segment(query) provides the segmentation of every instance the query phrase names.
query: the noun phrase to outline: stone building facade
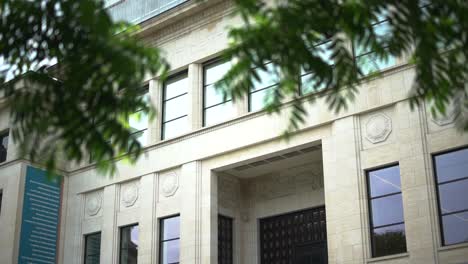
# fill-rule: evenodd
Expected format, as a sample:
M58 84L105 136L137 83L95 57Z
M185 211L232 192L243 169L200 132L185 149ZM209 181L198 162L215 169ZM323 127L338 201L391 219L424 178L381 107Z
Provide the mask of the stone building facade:
M0 111L0 134L7 157L0 162L0 258L2 263L126 263L262 264L279 263L441 263L468 263L468 193L466 175L458 175L468 169L468 134L459 132L453 125L459 114L449 109L446 116L433 118L424 104L411 110L408 100L408 92L414 77L414 70L406 57L398 58L381 68L381 75L362 82L359 95L348 109L339 113L329 112L323 92L316 92L304 95L305 102L315 97L315 103L306 105L309 114L299 130L288 141L281 137L288 123L288 102L279 115L269 115L263 110L252 110L254 94L240 101L213 103L227 108L215 108L211 125L207 94L211 78L219 78L223 68L217 59L228 44L227 27L241 24L240 18L231 15L234 9L232 1L206 1L180 1L177 6L141 23L140 37L148 44L162 48L171 66L171 76L166 83L160 83L157 76L149 76L145 82L151 102L159 109L163 109L155 120L138 127L145 146L144 154L134 166L117 160L118 173L110 177L99 175L92 163L63 165L58 223L55 240L41 240L31 248L32 260L25 257L31 238L24 238L25 212L23 205L31 199L27 189L29 168L38 166L18 158L15 144L8 136L10 124L8 110ZM170 108L171 100L184 99L185 104ZM52 256L40 246L57 248ZM397 238L381 238L389 233Z

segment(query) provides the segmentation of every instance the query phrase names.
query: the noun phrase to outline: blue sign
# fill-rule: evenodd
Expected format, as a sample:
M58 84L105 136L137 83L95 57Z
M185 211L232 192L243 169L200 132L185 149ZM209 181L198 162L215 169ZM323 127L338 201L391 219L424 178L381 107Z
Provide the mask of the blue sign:
M59 227L61 198L61 177L48 178L45 171L32 167L28 166L26 173L23 206L22 217L18 263L23 264L37 263L38 264L55 264L57 255L57 243Z

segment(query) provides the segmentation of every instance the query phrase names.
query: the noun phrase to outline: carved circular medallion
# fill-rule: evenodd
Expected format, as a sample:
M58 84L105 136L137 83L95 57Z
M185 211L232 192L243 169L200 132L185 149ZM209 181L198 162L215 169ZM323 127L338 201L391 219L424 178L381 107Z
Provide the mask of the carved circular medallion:
M86 211L89 216L93 216L97 214L100 210L102 205L102 198L100 194L98 193L95 193L87 195L86 204Z
M391 119L387 116L384 114L377 114L372 116L371 116L367 122L366 127L366 139L372 143L374 144L385 141L391 132L392 128Z
M455 104L459 102L455 101L452 101L449 105L448 103L446 110L445 115L439 113L435 116L431 114L431 118L433 122L439 126L445 126L450 124L454 122L458 116L460 112L456 110Z
M161 180L161 184L162 192L165 197L173 196L177 190L179 185L177 172L176 174L174 171L163 176Z
M122 187L122 202L125 207L130 207L134 205L138 198L138 187L136 183L130 183L123 186Z

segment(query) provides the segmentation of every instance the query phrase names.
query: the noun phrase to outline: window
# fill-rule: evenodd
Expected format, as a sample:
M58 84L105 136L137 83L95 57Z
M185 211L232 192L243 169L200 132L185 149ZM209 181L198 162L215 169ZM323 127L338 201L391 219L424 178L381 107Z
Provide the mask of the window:
M144 146L147 144L148 130L148 117L146 113L144 113L141 109L132 114L129 118L129 124L132 135L136 135L135 136L142 146ZM145 102L150 103L148 88L149 87L145 87L142 91L141 97L142 96Z
M3 195L3 191L1 188L0 191L0 214L1 216L2 202Z
M442 237L442 242L444 246L468 242L468 196L467 192L468 188L468 148L437 155L433 157L437 187L439 211Z
M175 216L169 218L161 219L160 222L160 264L179 264L180 246L180 216Z
M370 171L367 174L370 215L372 257L377 257L406 252L406 244L401 187L399 166L397 165L381 169Z
M223 98L222 92L215 89L214 83L221 79L227 72L231 66L231 62L221 61L218 61L211 63L204 66L203 93L203 122L204 126L207 126L215 124L231 118L235 116L235 108L231 99L232 98Z
M379 59L371 48L361 45L354 43L354 52L356 64L361 70L364 75L379 71L386 68L390 67L396 64L396 60L393 56L389 56L386 60ZM390 29L389 22L387 18L386 20L384 13L378 16L377 22L372 25L374 32L377 37L379 41L383 42L388 37Z
M187 93L188 89L187 72L172 77L164 84L163 95L163 108L162 139L171 138L182 134L188 130L188 95Z
M232 218L219 215L218 218L218 264L233 264L233 220Z
M138 225L133 225L129 226L123 227L120 230L120 253L119 264L134 264L138 263L137 259L138 253L138 240L139 236Z
M278 84L279 80L278 68L271 63L267 63L266 66L266 70L262 70L258 68L255 70L259 77L259 80L253 80L253 87L251 87L249 94L249 111L256 111L260 110L264 108L268 102L267 100L272 97Z
M6 161L7 157L8 142L9 136L9 131L4 132L0 133L0 163Z
M301 69L301 75L300 79L301 87L300 91L302 95L304 95L312 92L316 92L326 88L326 84L322 83L317 87L317 81L314 77L313 73L305 71L304 69ZM332 51L330 46L332 42L329 39L324 42L319 44L314 47L314 51L316 51L316 56L320 57L332 67L333 67L334 63L332 59Z
M85 236L85 264L99 264L100 262L100 253L101 237L101 233L93 233L95 234L90 234Z

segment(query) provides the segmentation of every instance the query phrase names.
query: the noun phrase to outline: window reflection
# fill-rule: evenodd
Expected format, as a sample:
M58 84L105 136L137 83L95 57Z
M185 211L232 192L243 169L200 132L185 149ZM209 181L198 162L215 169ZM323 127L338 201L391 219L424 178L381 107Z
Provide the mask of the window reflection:
M138 263L137 259L138 255L138 225L131 225L133 226L128 226L120 228L120 253L119 264L136 264Z
M268 103L275 91L278 86L279 80L279 68L272 64L273 63L268 63L265 70L259 68L255 69L256 73L259 78L253 80L253 85L250 89L249 98L249 111L257 111L263 109Z
M175 264L179 263L180 253L180 216L176 216L168 218L162 219L161 218L160 225L160 264Z
M229 70L231 67L231 63L226 61L220 60L204 65L203 96L204 101L203 112L203 122L204 126L213 125L232 118L235 116L236 112L231 98L227 96L225 97L221 91L215 88L215 83L221 79Z
M7 156L8 142L9 134L7 130L6 132L4 132L0 133L0 163L6 161Z
M101 233L96 233L94 234L86 235L85 238L85 264L99 264L100 262L100 253L101 237Z
M323 82L319 82L319 81L315 76L315 74L302 69L301 72L301 76L300 80L301 84L301 88L300 93L303 95L313 92L317 92L322 90L326 88L327 84ZM328 40L315 46L313 50L317 53L313 54L320 58L330 66L333 67L334 63L332 57L332 50L330 46L332 42Z
M434 163L436 178L438 188L439 212L441 216L441 226L443 245L450 245L468 242L468 172L468 148L459 150L434 156Z
M175 137L187 132L189 128L188 123L188 89L187 72L171 77L165 82L163 92L163 111L162 134L161 138L164 139Z
M394 56L390 56L386 59L381 59L377 57L375 53L370 46L365 45L355 42L353 46L356 64L363 74L366 75L383 70L396 64L396 60ZM384 13L382 13L377 17L377 21L373 25L373 30L377 38L377 41L381 43L385 43L390 35L390 24Z
M372 253L373 257L377 257L406 252L406 246L404 220L402 197L401 191L400 174L399 165L389 167L371 171L367 173L369 196L370 217L371 227Z

